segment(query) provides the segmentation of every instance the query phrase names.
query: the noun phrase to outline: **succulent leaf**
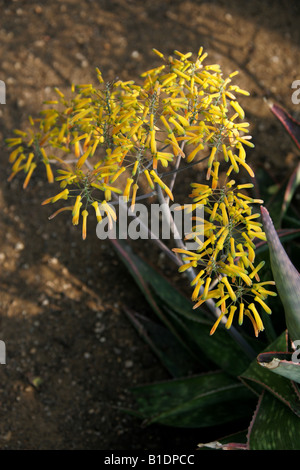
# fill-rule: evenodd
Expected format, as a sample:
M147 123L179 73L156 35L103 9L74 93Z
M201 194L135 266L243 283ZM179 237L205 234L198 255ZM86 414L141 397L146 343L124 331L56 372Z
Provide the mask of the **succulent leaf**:
M300 339L300 274L292 263L284 249L280 241L272 221L266 208L261 207L262 219L264 228L266 235L270 253L270 258L272 270L278 293L284 307L286 319L286 323L290 338L293 341Z

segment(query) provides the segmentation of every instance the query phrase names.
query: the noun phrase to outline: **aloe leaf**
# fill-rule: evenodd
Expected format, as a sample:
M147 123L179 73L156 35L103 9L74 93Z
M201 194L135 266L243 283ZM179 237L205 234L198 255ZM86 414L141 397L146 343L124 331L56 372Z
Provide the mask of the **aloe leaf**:
M162 364L172 376L177 378L190 375L198 371L200 362L193 358L191 356L183 346L178 342L174 336L168 329L137 313L126 307L122 307L129 319L136 329L139 334L150 347Z
M300 419L285 406L273 396L265 391L261 396L255 413L249 429L248 440L248 446L250 450L300 450Z
M271 104L270 109L272 112L277 118L281 123L298 148L300 149L300 123L296 120L283 108L277 104Z
M247 370L241 374L240 379L251 388L252 388L259 396L264 389L271 393L300 418L300 401L292 382L287 378L274 373L270 370L258 364L258 360L256 359L251 364ZM286 339L286 334L285 332L266 348L265 353L270 353L270 351L283 351L287 348Z
M257 360L259 365L276 374L278 374L291 380L295 382L300 383L300 361L296 362L297 356L297 352L293 353L277 352L266 352L258 355ZM292 361L295 353L295 361Z
M269 248L271 266L278 293L282 302L285 312L286 323L289 334L292 341L300 339L300 275L288 257L280 241L268 212L264 207L261 207L262 219L264 230L265 231Z
M205 356L219 368L221 368L231 375L236 376L243 372L249 366L249 357L241 349L238 343L233 340L228 334L227 330L219 328L214 334L213 336L210 336L210 332L212 324L203 321L201 322L196 322L182 317L168 309L166 311L174 325L179 331L184 332L189 339L198 346L200 352L204 353ZM253 347L257 349L257 353L261 350L261 346L259 342L253 343ZM249 338L249 343L252 341Z
M200 428L214 426L234 421L252 416L256 400L255 395L240 382L221 371L215 371L183 379L172 380L136 387L131 390L135 396L140 414L146 419L145 424L158 423L174 427L195 428Z

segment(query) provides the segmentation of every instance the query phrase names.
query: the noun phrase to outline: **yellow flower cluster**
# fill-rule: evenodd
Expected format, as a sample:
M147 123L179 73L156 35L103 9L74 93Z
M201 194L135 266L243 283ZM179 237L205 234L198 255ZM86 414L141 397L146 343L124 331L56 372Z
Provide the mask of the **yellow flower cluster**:
M198 204L203 204L207 218L201 219L195 216L196 222L193 231L187 237L195 240L199 247L195 252L189 251L184 249L174 248L173 251L181 253L186 263L180 267L178 271L183 272L190 268L200 268L191 284L193 288L192 300L196 302L194 308L198 307L209 299L213 299L222 312L212 329L210 334L213 334L224 315L229 315L224 327L230 328L235 313L238 312L238 323L242 326L244 315L251 319L256 336L264 329L263 324L255 304L258 303L269 315L271 311L265 302L268 295L277 295L264 287L268 284L274 285L273 281L260 282L259 271L264 266L264 262L260 262L255 268L255 239L262 240L266 239L261 223L256 220L260 215L252 212L252 203L263 203L258 199L254 199L239 192L254 187L251 183L236 185L234 180L229 180L222 188L194 183L191 195L193 199L192 209L196 208ZM214 169L212 182L216 177L216 171L214 167Z
M272 295L259 280L258 272L262 265L254 266L255 252L254 238L265 239L260 225L252 211L251 204L258 202L240 192L250 186L236 185L234 179L221 186L219 182L219 164L228 164L227 179L242 167L253 178L254 173L246 161L245 147L254 147L247 132L249 125L244 119L244 111L237 100L236 94L250 94L232 83L235 71L225 79L219 65L203 65L207 54L200 48L195 60L191 53L183 54L177 50L169 57L154 49L155 54L162 60L162 65L143 73L141 86L133 81L105 83L97 68L98 86L87 84L72 86L70 100L57 88L57 100L44 102L47 106L37 119L29 118L29 131L15 130L15 136L7 140L7 145L12 148L9 159L12 165L10 180L22 170L25 174L24 189L28 186L29 181L38 165L44 165L48 182L58 181L61 189L57 194L45 200L43 204L66 200L67 205L58 209L50 218L65 210L71 211L73 225L82 224L82 238L86 239L87 219L90 209L94 212L97 222L101 222L104 212L111 223L117 215L109 202L115 196L121 196L134 207L139 190L146 187L151 192L158 184L172 201L173 192L164 181L164 170L184 158L188 166L198 161L197 155L208 154L206 177L210 184L193 184L193 207L203 203L208 220L199 221L190 237L200 241L197 253L180 250L188 262L179 271L192 267L200 269L192 283L195 308L208 299L215 299L222 313L212 330L216 328L223 315L229 315L225 326L230 327L236 310L241 324L245 314L252 322L256 334L264 328L255 304L257 303L270 313L265 301L268 295ZM199 237L198 229L204 229L204 244ZM250 304L245 301L246 294L253 297Z
M206 55L200 48L196 60L191 59L192 53L185 54L175 51L174 56L166 57L158 51L153 50L163 61L163 65L142 74L143 84L139 85L132 81L118 81L111 83L104 83L101 73L97 68L99 87L87 84L72 87L73 98L68 100L60 90L56 89L57 99L45 102L49 107L41 112L38 119L29 118L30 128L25 132L16 129L14 138L7 139L7 145L14 148L8 160L12 163L11 180L18 172L25 172L24 188L26 188L35 169L41 164L45 166L48 182L59 181L63 191L43 203L54 202L60 199L72 200L71 204L60 210L71 210L73 223L77 225L80 215L86 223L86 212L92 206L99 222L99 204L106 214L115 217L107 208L113 194L122 196L134 206L141 177L152 191L156 182L173 201L173 193L164 182L160 172L178 157L186 157L187 162L192 162L201 150L211 148L208 175L217 156L222 150L225 160L231 159L236 170L236 160L244 161L244 145L252 145L245 134L248 124L235 122L238 116L243 117L244 113L237 101L234 93L249 94L230 82L235 73L224 79L219 65L202 65ZM184 145L190 149L186 155L183 151ZM236 148L239 155L232 158ZM55 167L56 177L52 174Z

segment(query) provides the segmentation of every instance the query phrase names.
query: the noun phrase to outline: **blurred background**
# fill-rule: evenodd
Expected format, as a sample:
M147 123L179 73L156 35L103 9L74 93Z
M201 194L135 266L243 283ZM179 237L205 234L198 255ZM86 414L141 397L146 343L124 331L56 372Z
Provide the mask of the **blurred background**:
M201 45L208 54L207 63L219 63L225 75L235 70L240 72L236 82L252 95L241 100L256 148L248 151L248 160L254 168L264 166L278 182L296 167L300 155L269 109L266 101L280 103L296 118L300 119L300 104L293 104L291 84L300 77L300 5L298 1L274 0L241 2L237 0L194 1L190 0L86 0L44 1L0 0L0 79L6 84L6 104L0 104L1 181L0 186L0 338L6 343L7 363L0 366L0 449L161 449L179 442L194 448L199 441L218 438L192 430L183 434L178 429L171 433L160 427L143 428L139 420L122 412L120 408L131 408L132 400L129 390L131 386L169 378L123 314L122 305L128 305L142 313L148 312L144 300L107 242L97 240L94 223L90 224L88 239L82 242L80 229L73 227L68 215L49 221L50 209L41 206L41 202L53 192L38 172L33 177L27 190L23 192L20 178L7 183L10 170L4 139L10 137L14 128L26 129L28 115L36 116L41 109L43 100L55 98L54 86L68 93L72 83L96 83L95 67L100 69L106 82L117 78L139 82L141 72L161 64L152 51L153 47L168 55L175 50L196 53ZM171 266L167 274L176 278L176 268ZM149 257L154 256L154 248L149 247Z

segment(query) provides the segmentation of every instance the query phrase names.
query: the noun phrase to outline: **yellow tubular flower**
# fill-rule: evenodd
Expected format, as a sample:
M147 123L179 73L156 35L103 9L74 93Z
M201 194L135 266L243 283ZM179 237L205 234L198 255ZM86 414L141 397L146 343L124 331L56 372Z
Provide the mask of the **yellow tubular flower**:
M225 275L223 278L222 276L222 281L225 285L229 294L229 295L234 302L237 300L236 297L236 296L229 282L227 277Z
M72 224L74 225L78 225L79 221L80 211L81 205L82 207L82 202L80 202L77 204L76 211L74 211L74 207L72 212L74 212L72 220Z
M222 213L223 225L226 226L227 226L229 222L227 213L225 204L223 203L225 202L221 202L220 204L220 208Z
M257 232L251 231L249 230L248 232L249 236L253 237L251 238L256 238L256 237L264 241L266 241L266 236L264 232Z
M104 200L100 205L100 209L104 211L105 212L108 219L108 223L109 229L112 229L113 227L113 222L117 221L116 220L116 214L113 207L112 207L108 204L106 200Z
M52 170L50 165L47 161L45 164L47 177L49 183L53 183L54 182L54 178Z
M137 184L135 184L137 183L133 184L133 192L131 206L130 208L132 212L133 211L135 206L136 196L138 188L139 188Z
M59 200L61 199L65 199L65 200L67 199L69 194L69 190L68 189L64 189L64 190L52 198L51 202L54 203Z
M216 303L216 308L221 307L221 311L224 312L226 309L226 302L228 298L229 300L230 296L228 294L224 295L224 291L221 295L221 299Z
M205 270L201 270L196 276L193 280L190 285L193 286L198 283L201 277L205 272ZM202 283L203 285L203 282Z
M87 150L79 159L76 166L77 166L78 170L79 169L82 167L89 156L91 152L91 148L88 148Z
M181 273L187 271L185 270L192 268L190 267L195 267L197 266L197 262L195 261L191 261L191 262L184 264L179 267L178 272L180 272Z
M18 146L20 147L17 147L14 151L10 153L9 160L10 163L14 163L14 162L17 157L19 153L23 151L23 147L22 146Z
M239 168L237 164L237 162L236 155L233 155L233 154L232 150L228 150L228 152L227 152L231 163L233 168L236 173L240 172L239 171Z
M251 168L246 162L236 155L235 156L235 160L243 166L247 171L251 177L254 177L255 176L253 170Z
M74 144L74 153L76 158L79 158L80 156L80 142L78 141L77 140Z
M213 163L214 159L217 149L216 147L213 147L209 157L208 164L208 168L206 176L207 181L208 180L210 179L211 171L211 167ZM211 136L208 136L208 140L210 137ZM213 136L213 133L212 134Z
M157 49L153 48L153 50L152 48L153 52L161 58L164 59L164 55L159 51Z
M245 248L246 246L248 250L248 258L251 263L253 263L255 259L255 252L251 245L250 244L246 242L245 244Z
M258 331L263 331L264 329L264 327L262 321L258 312L254 304L255 303L251 303L248 307L251 311L253 314L257 327Z
M218 289L214 289L216 290L209 291L205 298L203 298L203 294L200 296L198 301L193 307L193 309L195 309L202 305L205 302L210 299L217 298L219 298L220 294Z
M42 205L45 205L51 202L51 203L55 203L57 201L61 199L67 199L69 194L69 190L68 189L64 189L63 191L59 193L55 196L47 199L42 202Z
M225 144L222 144L222 148L224 156L225 163L226 161L227 163L229 159L226 146Z
M244 111L237 101L232 101L234 100L230 101L230 104L235 111L237 112L241 119L244 119L245 115Z
M76 198L73 208L72 213L73 216L78 213L80 203L81 199L81 195L78 195Z
M218 162L214 162L213 164L214 168L213 175L212 184L212 188L213 190L217 188L218 182L218 172L220 163Z
M208 167L211 167L214 160L215 155L217 150L218 149L214 146L212 149L208 162Z
M219 324L222 319L227 312L227 310L223 311L225 312L222 312L213 326L210 332L210 335L213 335Z
M210 277L207 277L204 289L202 296L202 299L206 299L207 295L208 295L208 291L210 284L212 280Z
M217 249L222 250L223 248L224 243L228 235L229 231L228 229L225 229L222 234L220 238L218 239L216 247Z
M24 168L25 173L28 172L33 159L34 159L34 153L30 152L28 156L28 158L26 164Z
M148 170L146 170L148 169L144 170L144 173L148 182L149 185L152 190L154 189L154 184L151 178Z
M258 271L265 265L265 262L263 261L261 262L260 262L256 268L249 274L249 277L252 278L257 275ZM259 277L257 280L259 281Z
M21 154L17 159L12 167L12 173L16 173L19 170L21 162L26 158L24 154Z
M82 225L82 239L84 240L86 239L87 231L87 222L88 212L86 209L82 211L83 222Z
M272 312L271 310L261 298L257 296L255 296L254 300L259 303L260 303L261 307L262 306L266 313L271 314Z
M95 211L96 217L98 223L102 221L102 217L99 207L99 203L96 201L94 201L91 205L93 206Z
M169 123L170 121L175 127L179 133L181 136L181 134L185 134L185 131L183 127L172 117L170 117L169 119Z
M209 219L212 223L214 221L218 207L219 207L219 203L216 202L214 205L213 210Z
M111 179L111 181L110 179L111 183L114 183L121 174L125 171L126 171L126 168L125 167L121 167L114 175Z
M127 183L125 188L123 194L124 197L126 202L128 201L131 188L132 185L134 180L131 178L127 178Z
M37 166L36 163L32 162L30 166L27 175L23 184L23 188L26 189L28 185L28 184L33 172Z
M239 306L239 312L238 323L240 327L243 323L244 307L244 303L241 302Z
M156 140L155 130L154 129L150 131L150 148L153 155L155 155L157 151Z
M197 301L195 300L199 297L199 293L201 288L204 283L204 281L203 280L199 280L196 284L196 286L193 291L192 296L193 297L191 297L193 301Z
M246 309L244 313L250 320L252 324L254 331L256 337L258 337L259 332L255 319L251 313L250 310Z
M230 246L232 257L235 258L236 256L235 245L235 241L233 237L231 237L230 240Z
M187 157L187 162L190 163L195 157L199 151L203 149L203 145L202 143L197 146L196 147Z
M165 191L172 201L174 200L174 197L171 191L163 182L159 177L155 171L151 169L150 174L158 185Z
M237 309L237 307L235 306L231 306L230 308L230 312L228 318L228 319L225 325L225 328L228 329L231 327L233 319L235 312Z
M139 165L139 161L137 160L134 164L134 166L132 170L132 176L135 176Z

